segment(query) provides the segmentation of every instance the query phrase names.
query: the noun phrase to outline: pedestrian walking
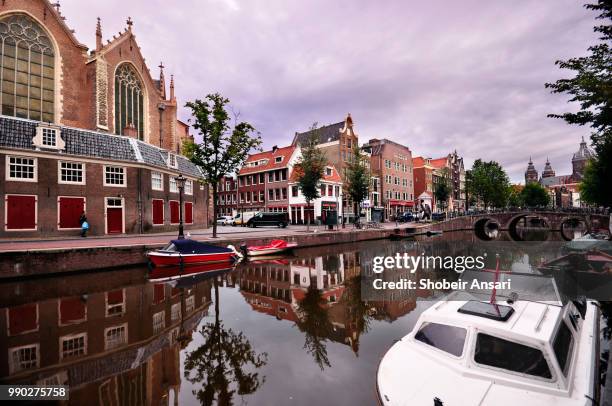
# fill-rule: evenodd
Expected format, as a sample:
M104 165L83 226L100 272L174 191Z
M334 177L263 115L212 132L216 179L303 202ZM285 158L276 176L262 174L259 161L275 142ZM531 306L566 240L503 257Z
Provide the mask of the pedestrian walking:
M79 222L81 226L81 237L85 238L89 228L89 226L87 218L86 213L83 211L80 217Z

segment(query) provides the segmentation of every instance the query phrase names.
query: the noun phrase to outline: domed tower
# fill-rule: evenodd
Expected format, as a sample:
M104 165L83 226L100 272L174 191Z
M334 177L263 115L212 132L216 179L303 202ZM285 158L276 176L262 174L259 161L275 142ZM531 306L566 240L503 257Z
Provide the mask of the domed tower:
M586 164L593 156L593 154L587 146L583 136L582 138L579 149L573 156L572 160L572 164L573 170L572 177L576 182L582 179L584 171Z
M533 164L531 157L530 158L527 169L525 172L525 182L526 184L533 183L537 183L538 181L538 173L534 165Z
M552 167L550 163L548 157L544 168L544 169L542 173L542 178L554 177L555 176L555 172Z

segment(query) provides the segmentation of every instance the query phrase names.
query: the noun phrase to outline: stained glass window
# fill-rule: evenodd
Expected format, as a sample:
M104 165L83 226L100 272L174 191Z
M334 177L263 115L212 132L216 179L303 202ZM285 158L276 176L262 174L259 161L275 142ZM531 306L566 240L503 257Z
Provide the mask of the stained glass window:
M139 139L143 140L144 136L144 115L143 86L132 64L124 63L117 68L115 76L115 134L123 134L125 128L131 125L135 127Z
M53 46L47 34L39 24L24 14L13 14L0 19L0 102L2 114L12 116L48 122L54 122L54 103L55 79L54 65L55 61Z

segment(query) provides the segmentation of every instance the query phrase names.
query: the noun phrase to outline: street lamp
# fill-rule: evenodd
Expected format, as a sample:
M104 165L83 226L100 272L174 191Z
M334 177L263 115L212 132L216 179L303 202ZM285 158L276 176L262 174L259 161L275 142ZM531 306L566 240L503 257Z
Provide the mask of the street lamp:
M187 179L179 173L179 176L175 178L179 192L179 226L178 239L184 239L183 224L183 192Z

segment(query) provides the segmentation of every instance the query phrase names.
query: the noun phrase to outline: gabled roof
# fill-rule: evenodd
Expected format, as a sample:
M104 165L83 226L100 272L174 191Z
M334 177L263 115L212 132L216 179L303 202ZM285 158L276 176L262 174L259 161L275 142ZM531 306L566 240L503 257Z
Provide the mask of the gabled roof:
M430 162L432 167L439 169L445 167L447 167L446 166L448 162L448 158L447 157L443 157L441 158L431 159Z
M284 168L287 166L297 147L292 145L290 146L279 148L250 155L238 174L240 175ZM250 166L247 164L251 163L265 160L268 161L256 166ZM281 158L281 161L277 163L276 160L277 156Z
M169 170L167 163L168 151L136 139L112 134L75 128L60 126L60 135L65 143L65 149L61 152L54 150L47 151L62 156L76 156L104 160L120 161L132 163L140 163ZM34 151L33 139L36 134L36 129L41 122L4 116L0 116L0 147L4 147L21 150ZM184 156L176 155L178 168L174 170L189 176L199 178L203 176L200 170Z
M341 132L345 125L345 120L337 123L321 127L315 130L311 130L301 133L296 132L293 140L292 145L305 145L316 132L319 138L318 144L321 144L339 140Z

